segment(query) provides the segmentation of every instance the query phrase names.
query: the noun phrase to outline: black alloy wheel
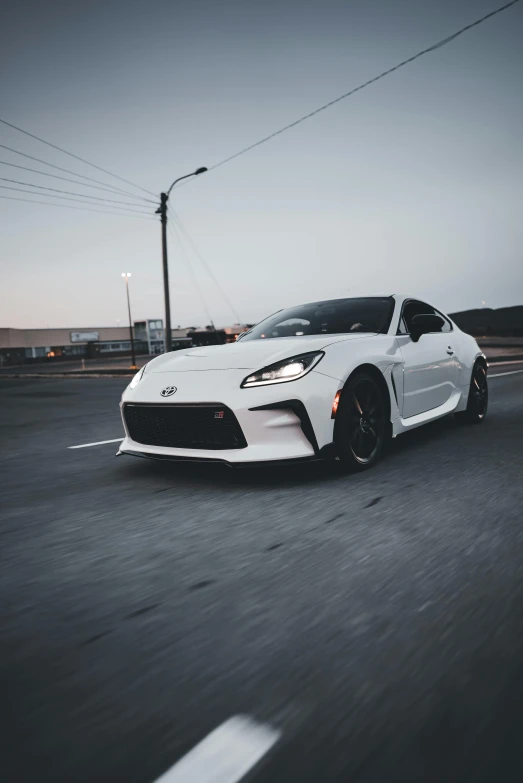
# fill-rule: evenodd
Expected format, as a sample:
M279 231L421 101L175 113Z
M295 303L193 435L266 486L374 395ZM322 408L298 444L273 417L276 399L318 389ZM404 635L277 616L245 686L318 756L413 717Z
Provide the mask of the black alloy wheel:
M372 467L378 460L384 443L387 430L387 410L382 391L378 383L370 374L358 372L349 379L343 392L335 423L335 442L337 454L342 464L349 470L363 470Z
M488 407L488 390L487 369L482 362L477 362L473 369L470 386L467 407L465 411L456 414L456 418L460 421L466 423L479 423L485 419Z

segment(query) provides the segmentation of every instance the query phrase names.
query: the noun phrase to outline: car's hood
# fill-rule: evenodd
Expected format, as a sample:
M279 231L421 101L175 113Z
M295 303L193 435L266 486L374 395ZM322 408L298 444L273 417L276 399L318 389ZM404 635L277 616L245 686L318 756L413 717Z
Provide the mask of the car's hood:
M372 337L369 333L359 333L355 334L323 335L311 337L293 337L270 339L248 340L229 344L178 350L158 357L150 362L147 372L172 372L237 369L255 370L292 356L311 351L321 350L334 343Z

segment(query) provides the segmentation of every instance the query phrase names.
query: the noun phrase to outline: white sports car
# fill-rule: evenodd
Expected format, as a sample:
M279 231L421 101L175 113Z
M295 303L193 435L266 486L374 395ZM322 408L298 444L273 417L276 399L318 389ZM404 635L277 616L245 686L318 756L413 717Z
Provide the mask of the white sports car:
M485 417L488 403L487 363L475 340L431 305L405 295L389 295L320 301L279 311L240 336L236 343L177 351L156 357L137 373L122 396L121 407L125 436L118 453L151 458L224 462L230 465L334 457L349 469L366 469L375 464L387 439L451 413L467 423L479 422Z

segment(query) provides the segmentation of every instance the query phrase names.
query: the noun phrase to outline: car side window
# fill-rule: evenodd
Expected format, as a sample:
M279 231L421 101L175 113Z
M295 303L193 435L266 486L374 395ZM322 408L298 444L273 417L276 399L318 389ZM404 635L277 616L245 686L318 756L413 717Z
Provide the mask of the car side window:
M419 301L409 300L404 305L398 328L398 334L410 334L412 326L412 319L415 315L422 314L435 314L441 317L444 322L440 331L443 332L448 332L452 331L452 327L450 321L441 313L428 304Z
M400 320L400 326L399 333L404 334L410 334L412 327L412 320L415 315L422 314L435 314L436 311L430 306L421 302L412 300L405 303L403 309L402 316ZM403 332L401 328L405 330Z

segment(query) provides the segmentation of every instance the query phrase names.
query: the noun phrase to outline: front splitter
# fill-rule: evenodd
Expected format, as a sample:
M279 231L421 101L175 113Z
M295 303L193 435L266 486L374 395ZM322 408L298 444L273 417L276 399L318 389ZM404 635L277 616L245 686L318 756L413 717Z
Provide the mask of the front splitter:
M294 465L302 463L306 463L321 462L335 457L334 444L327 444L316 454L311 456L272 460L237 462L231 462L227 460L218 458L208 458L173 455L153 454L145 452L118 450L115 456L132 456L145 459L181 463L218 464L233 468L254 468L258 466L266 467L271 466Z

